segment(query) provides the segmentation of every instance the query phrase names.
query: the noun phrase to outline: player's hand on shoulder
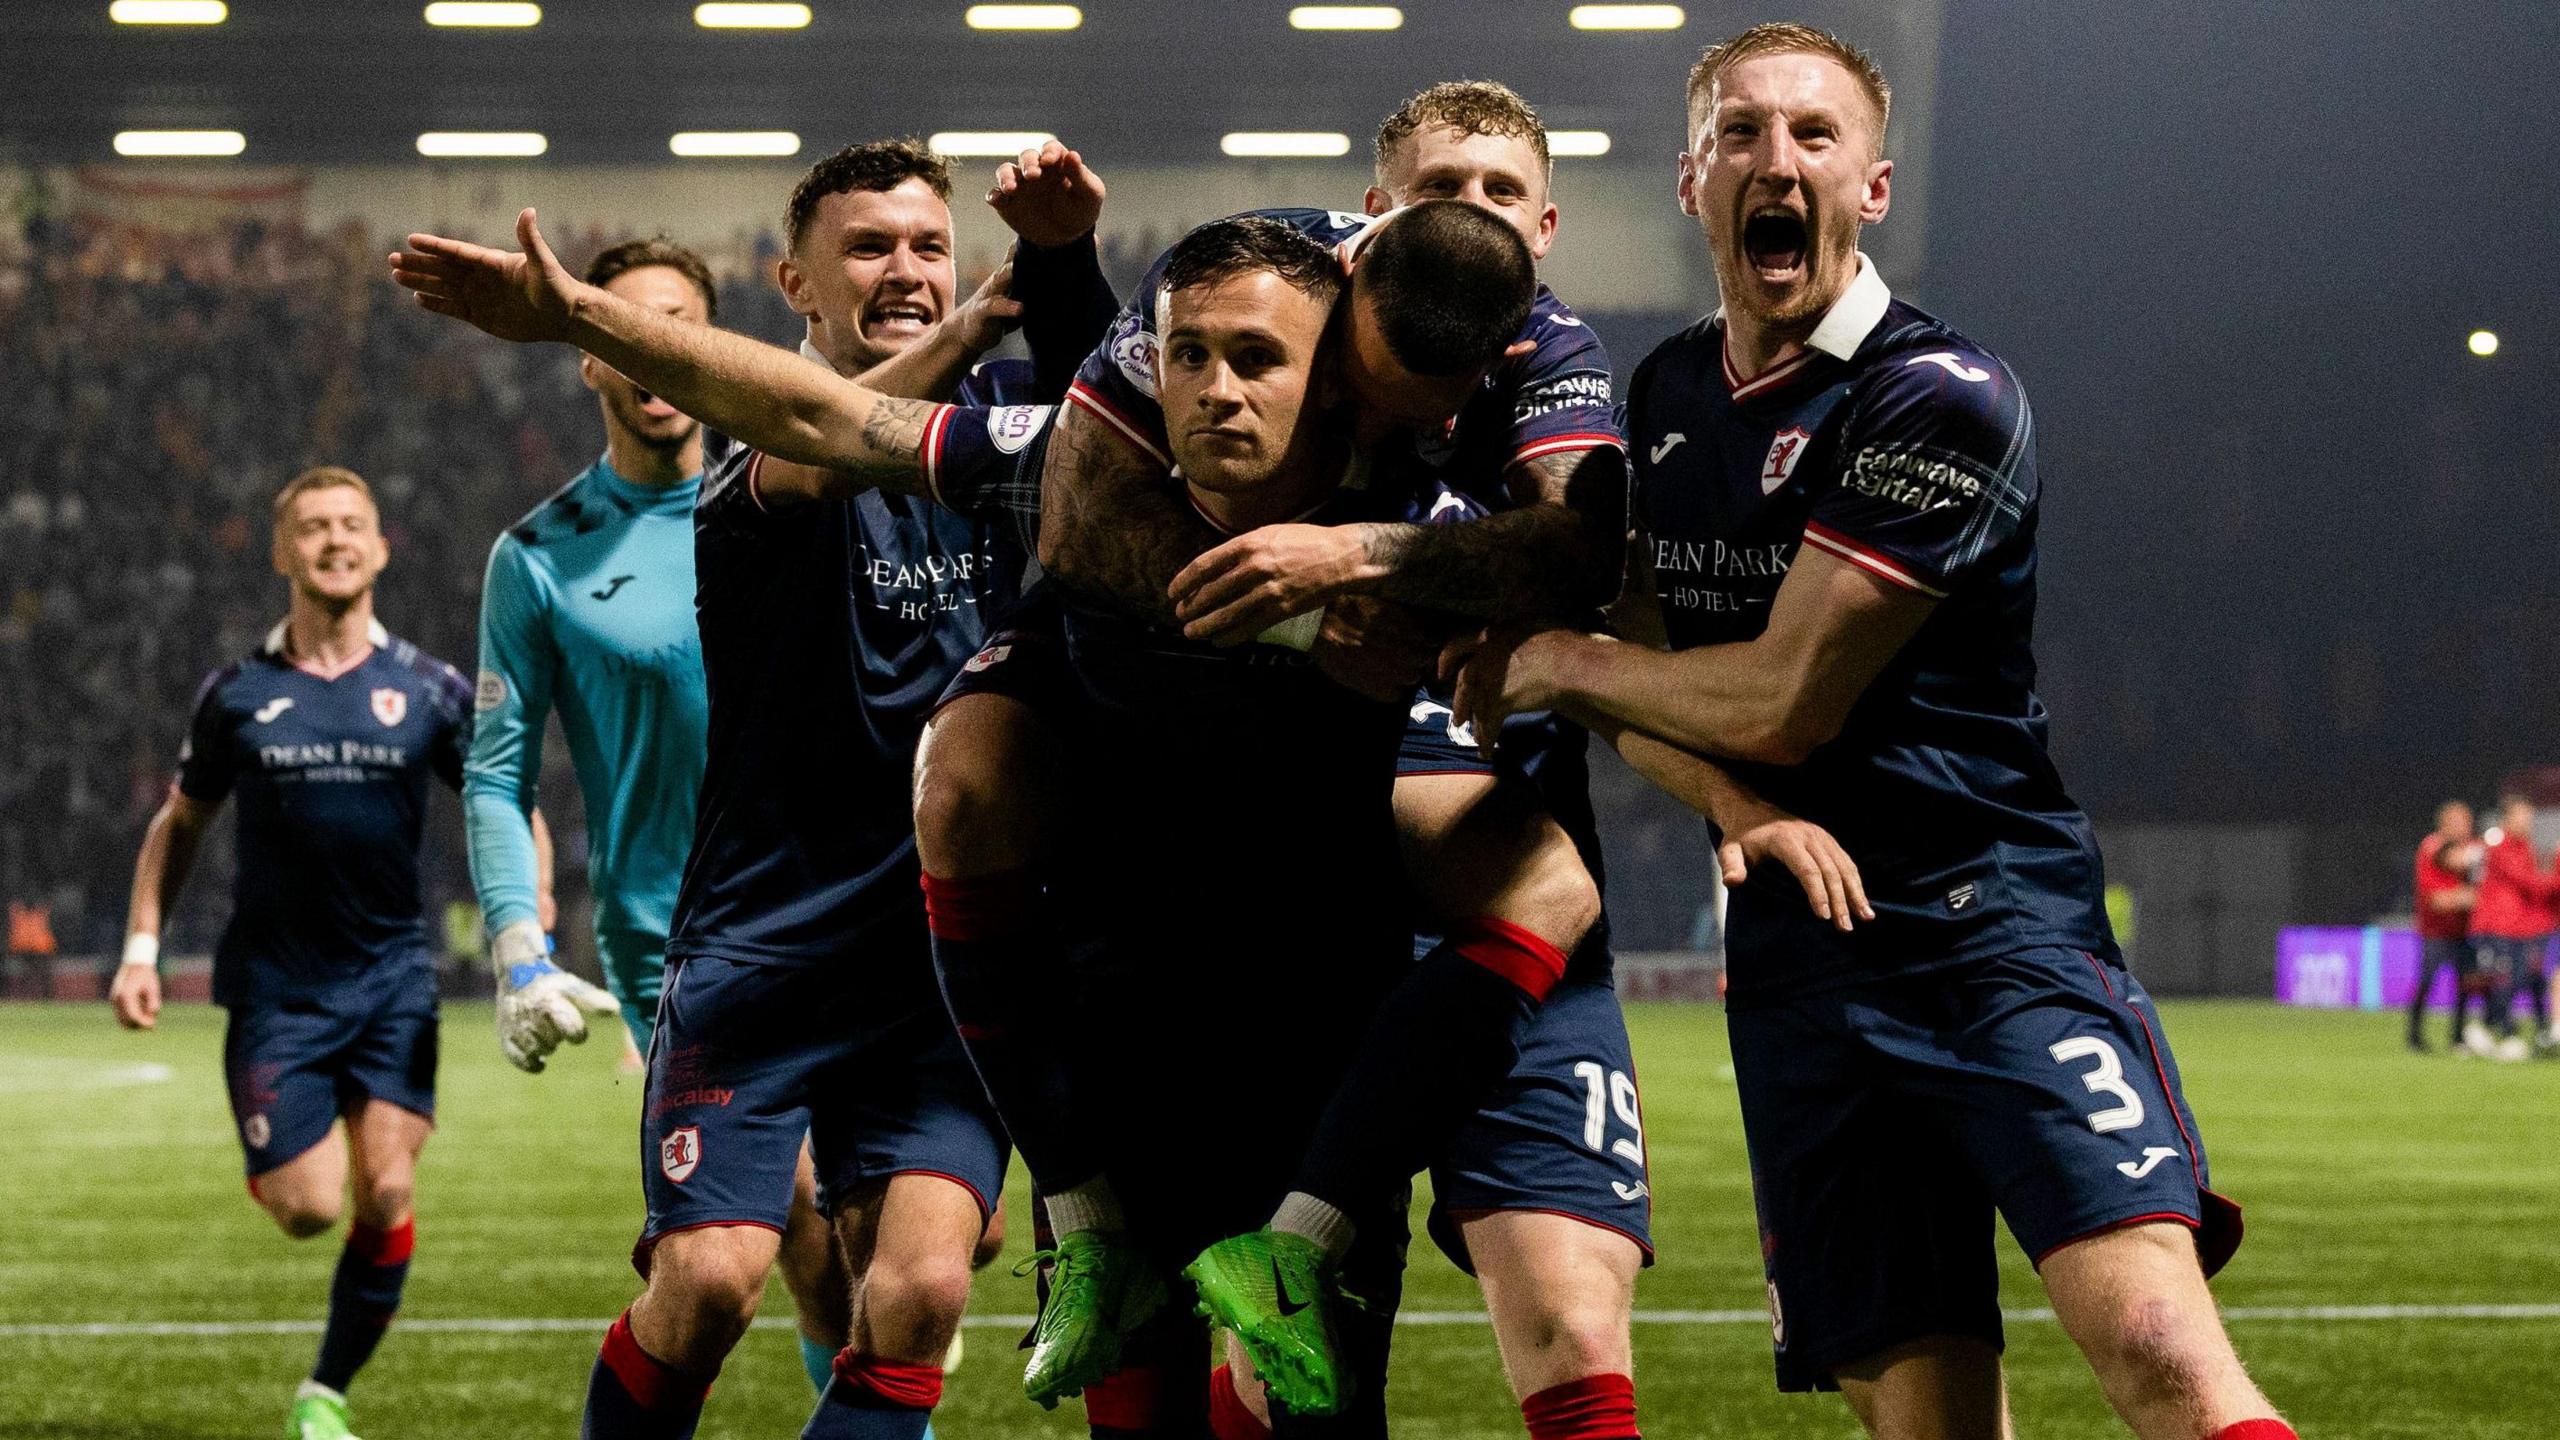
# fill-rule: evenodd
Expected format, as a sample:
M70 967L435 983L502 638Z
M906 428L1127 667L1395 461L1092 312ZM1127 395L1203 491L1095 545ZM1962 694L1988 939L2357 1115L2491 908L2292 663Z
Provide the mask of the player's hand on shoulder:
M1325 611L1322 625L1310 653L1320 671L1332 680L1360 694L1387 703L1406 704L1429 671L1439 643L1415 612L1403 605L1366 596L1351 596L1332 602Z
M1362 527L1301 524L1259 526L1200 555L1175 576L1167 591L1187 637L1223 645L1242 644L1289 617L1311 612L1379 575L1379 569L1369 561Z
M1744 790L1727 807L1731 813L1717 816L1723 837L1717 851L1727 887L1744 884L1753 868L1772 862L1782 866L1801 886L1814 913L1844 933L1853 929L1855 920L1874 918L1856 863L1825 828L1797 818Z
M157 944L148 945L148 954L137 957L137 943L151 938L137 935L128 939L126 960L118 967L111 986L110 1003L117 1022L125 1029L153 1030L164 998L157 966Z
M510 1063L532 1074L543 1070L551 1052L564 1042L583 1043L588 1033L587 1014L615 1014L620 1006L608 992L552 964L547 941L536 921L519 921L502 929L491 941L491 958L497 981L496 1028L500 1048Z
M1023 304L1008 293L1015 269L1009 257L988 276L968 299L955 307L946 321L968 352L975 356L993 348L1022 323Z
M421 306L435 313L464 321L501 339L524 342L567 340L577 299L585 286L568 273L539 233L534 210L527 207L517 217L516 232L522 251L510 252L430 234L410 234L404 249L390 256L393 280L415 294Z
M1017 159L999 167L997 180L985 199L1007 226L1028 243L1045 247L1065 246L1096 229L1106 193L1102 179L1086 165L1080 155L1054 139L1021 152Z

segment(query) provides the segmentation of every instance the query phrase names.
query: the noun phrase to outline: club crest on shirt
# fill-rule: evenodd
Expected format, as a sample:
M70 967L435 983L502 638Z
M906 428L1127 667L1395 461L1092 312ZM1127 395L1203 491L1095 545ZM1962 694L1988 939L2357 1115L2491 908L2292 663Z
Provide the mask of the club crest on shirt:
M701 1157L700 1130L698 1126L685 1126L670 1132L660 1143L660 1163L662 1172L669 1181L680 1184L688 1180L698 1167Z
M371 710L377 720L386 727L397 727L406 716L409 697L405 691L394 687L375 688L370 695Z
M1781 431L1774 437L1760 476L1760 485L1764 495L1773 493L1788 482L1812 437L1807 430L1792 426Z

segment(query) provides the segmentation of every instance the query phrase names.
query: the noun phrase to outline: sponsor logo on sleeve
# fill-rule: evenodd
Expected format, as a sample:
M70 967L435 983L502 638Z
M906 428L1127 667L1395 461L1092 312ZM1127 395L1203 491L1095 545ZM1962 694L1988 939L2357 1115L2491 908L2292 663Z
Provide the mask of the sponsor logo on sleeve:
M1989 371L1966 364L1962 359L1952 352L1934 352L1913 357L1905 361L1905 368L1924 363L1937 365L1958 378L1973 383L1981 383L1989 380Z
M476 711L485 713L496 710L505 702L508 692L507 682L500 673L490 669L482 669L478 674L475 688L474 705Z
M1612 402L1611 376L1605 371L1577 371L1555 377L1521 393L1514 405L1514 424L1559 411L1594 408L1608 409Z
M371 710L376 719L386 727L397 727L407 715L409 696L405 691L394 687L375 688L370 695Z
M1011 455L1020 453L1037 435L1054 407L1044 405L997 406L987 413L987 428L990 441L1000 453Z
M1856 493L1903 506L1924 513L1962 504L1982 496L1983 480L1963 468L1913 450L1871 446L1861 449L1851 460L1842 475L1842 486Z
M1139 316L1134 311L1124 311L1117 321L1108 343L1109 356L1124 378L1141 393L1152 399L1157 398L1159 354L1157 337L1145 328Z

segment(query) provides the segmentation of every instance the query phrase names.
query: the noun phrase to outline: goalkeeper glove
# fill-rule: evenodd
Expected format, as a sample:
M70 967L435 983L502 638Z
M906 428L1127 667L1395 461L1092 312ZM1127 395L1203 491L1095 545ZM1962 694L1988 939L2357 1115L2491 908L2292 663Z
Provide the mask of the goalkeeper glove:
M501 1051L510 1062L531 1074L544 1070L547 1057L563 1040L582 1044L588 1033L586 1014L615 1014L620 1005L609 993L555 966L549 958L549 943L537 921L512 923L492 938L491 957L497 983L496 1028Z

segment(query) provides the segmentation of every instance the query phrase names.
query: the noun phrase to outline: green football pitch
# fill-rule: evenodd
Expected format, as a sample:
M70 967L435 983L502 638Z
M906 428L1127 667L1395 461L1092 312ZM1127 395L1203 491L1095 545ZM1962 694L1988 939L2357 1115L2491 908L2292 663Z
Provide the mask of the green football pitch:
M2243 1354L2269 1392L2310 1437L2547 1437L2560 1432L2560 1064L2506 1065L2402 1052L2394 1016L2291 1012L2251 1003L2164 1005L2222 1187L2248 1206L2249 1240L2217 1287ZM116 1032L102 1007L0 1006L0 1438L272 1437L313 1349L337 1241L287 1243L245 1196L219 1077L220 1013L176 1006L152 1036ZM516 1074L496 1054L485 1005L448 1010L440 1124L419 1177L419 1246L402 1319L352 1393L359 1431L371 1438L573 1435L597 1338L637 1285L625 1259L638 1220L637 1091L601 1044L570 1054L540 1078ZM1706 1007L1649 1006L1630 1012L1644 1077L1660 1259L1639 1287L1638 1387L1646 1433L1662 1437L1851 1437L1858 1432L1836 1399L1775 1393L1746 1171L1719 1014ZM1425 1243L1414 1254L1390 1395L1396 1435L1499 1438L1522 1433L1472 1287ZM1014 1327L1031 1294L1005 1263L981 1274L968 1354L936 1423L947 1440L1082 1434L1074 1405L1045 1416L1020 1398ZM2011 1383L2023 1436L2117 1435L2071 1347L2047 1318L2032 1273L2004 1241ZM778 1285L712 1395L704 1437L793 1436L811 1404ZM1027 1250L1028 1225L1015 1225L1007 1262Z

